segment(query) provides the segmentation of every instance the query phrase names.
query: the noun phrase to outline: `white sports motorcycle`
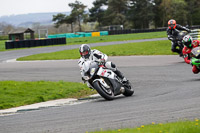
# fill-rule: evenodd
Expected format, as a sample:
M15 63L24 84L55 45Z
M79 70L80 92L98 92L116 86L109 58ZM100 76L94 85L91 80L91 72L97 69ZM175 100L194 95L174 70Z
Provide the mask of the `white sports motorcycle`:
M101 96L107 100L113 100L117 94L118 95L122 94L125 96L132 96L134 92L134 91L129 81L125 82L127 83L122 83L121 79L111 70L106 68L104 65L100 65L98 62L90 61L85 61L82 68L82 77L87 83L89 87L95 89Z

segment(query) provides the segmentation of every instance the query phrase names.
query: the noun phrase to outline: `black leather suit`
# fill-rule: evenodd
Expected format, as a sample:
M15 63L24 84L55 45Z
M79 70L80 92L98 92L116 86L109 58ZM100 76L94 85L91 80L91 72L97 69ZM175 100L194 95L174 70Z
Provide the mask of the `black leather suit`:
M175 39L178 35L179 31L177 30L184 30L188 32L190 32L190 30L189 29L178 24L176 24L176 28L174 29L172 29L168 27L167 31L168 39L171 40L172 45L171 46L171 50L174 52L178 52L176 53L181 54L182 49L178 49L176 48L178 45L176 39Z

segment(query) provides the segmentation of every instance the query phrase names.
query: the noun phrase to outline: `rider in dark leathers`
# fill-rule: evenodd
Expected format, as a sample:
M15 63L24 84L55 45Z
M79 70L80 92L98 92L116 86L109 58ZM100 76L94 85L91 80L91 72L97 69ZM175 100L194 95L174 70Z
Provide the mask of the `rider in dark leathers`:
M178 49L176 48L178 45L176 39L177 35L178 37L178 32L175 30L184 30L188 32L190 32L190 31L189 29L178 24L176 24L176 21L172 19L168 21L168 27L167 31L168 39L171 40L172 46L171 44L171 48L172 52L177 52L181 57L182 55L182 49Z

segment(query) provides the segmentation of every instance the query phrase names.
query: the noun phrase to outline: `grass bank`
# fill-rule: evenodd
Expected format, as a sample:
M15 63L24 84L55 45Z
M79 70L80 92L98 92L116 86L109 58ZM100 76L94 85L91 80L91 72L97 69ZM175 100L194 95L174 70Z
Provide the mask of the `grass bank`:
M171 51L171 43L167 40L163 40L165 41L158 41L146 42L132 43L116 45L104 46L92 47L92 49L97 49L104 53L105 53L109 56L117 56L136 55L169 55L173 54ZM76 59L80 58L79 51L78 49L75 49L71 50L67 50L50 53L46 53L33 55L17 59L18 61L31 60L52 60L71 59Z
M72 82L58 81L59 82L41 81L28 82L24 81L0 81L0 109L6 109L8 108L31 104L40 102L44 102L50 100L65 98L79 98L90 95L96 93L95 91L91 91L85 84Z
M67 44L71 45L74 44L92 43L103 42L121 41L132 40L149 39L156 38L160 38L167 37L166 32L164 31L160 32L154 32L142 33L126 34L116 35L112 35L96 37L90 37L74 38L68 38L67 40Z
M171 123L161 124L163 123L155 124L153 121L151 125L141 125L140 127L134 128L119 129L113 130L103 131L103 129L100 130L102 131L90 132L91 133L200 133L200 123L198 119L193 120L195 121L188 121L190 120L184 121L180 121Z

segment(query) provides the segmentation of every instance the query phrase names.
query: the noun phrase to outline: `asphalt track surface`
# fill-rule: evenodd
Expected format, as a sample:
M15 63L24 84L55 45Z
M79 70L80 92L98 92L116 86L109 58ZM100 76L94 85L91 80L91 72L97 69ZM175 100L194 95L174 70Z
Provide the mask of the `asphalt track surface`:
M199 85L200 79L200 75L194 75L191 70L191 66L183 62L183 59L177 56L135 56L113 57L108 58L113 61L131 82L135 90L135 94L130 97L119 96L114 101L106 101L102 98L99 98L91 100L81 100L76 104L57 107L46 108L38 110L19 112L17 114L5 116L0 116L0 133L85 133L86 131L90 131L112 129L117 129L127 127L134 127L153 122L160 123L175 121L182 119L189 119L200 118L200 89ZM11 62L5 63L4 61L0 63L0 74L1 72L0 80L51 80L55 81L59 80L81 82L80 77L79 70L77 66L77 60L65 60L61 61L48 61L40 62L42 61L26 62Z

